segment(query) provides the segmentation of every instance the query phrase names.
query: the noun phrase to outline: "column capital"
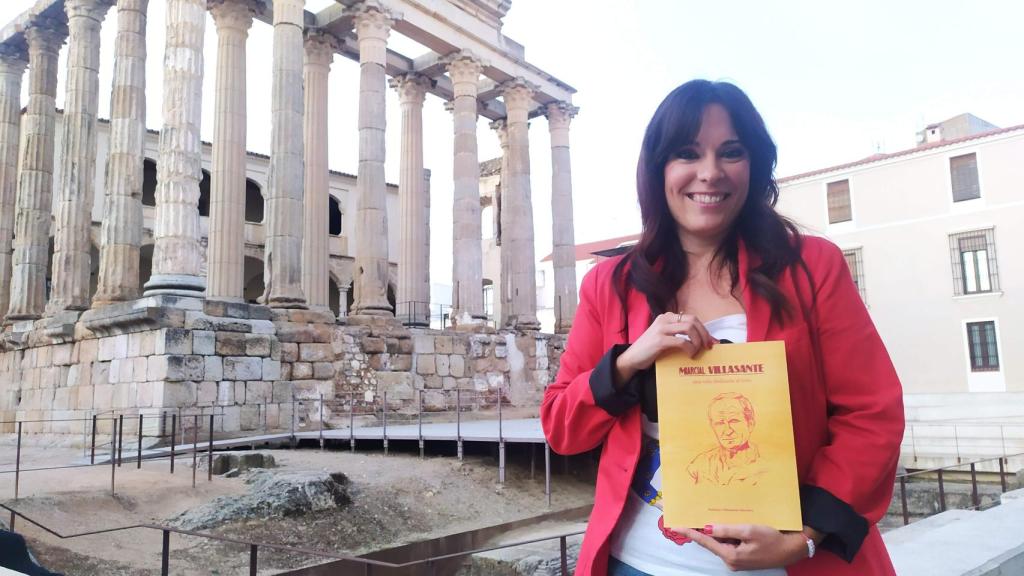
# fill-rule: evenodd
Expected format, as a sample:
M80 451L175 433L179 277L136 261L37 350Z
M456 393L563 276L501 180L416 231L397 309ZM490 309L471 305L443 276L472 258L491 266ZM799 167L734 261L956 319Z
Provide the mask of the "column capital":
M310 28L305 31L304 42L306 54L309 62L324 65L329 65L334 55L341 47L342 41L333 33L321 28Z
M489 123L489 127L495 131L499 139L500 145L503 149L506 149L508 145L508 123L506 118L500 118Z
M544 106L544 113L548 119L550 130L564 129L568 129L571 119L577 115L579 108L567 102L560 101L551 102Z
M260 0L208 0L208 9L212 16L218 32L232 30L247 33L251 26L254 18L264 12L265 4Z
M24 33L28 44L29 52L42 51L59 53L61 47L68 37L69 31L65 20L47 17L40 17L32 21L26 28Z
M432 81L428 78L420 74L410 73L396 76L389 80L389 86L395 89L398 94L402 104L411 104L422 105L425 98L426 91L431 87Z
M522 78L518 77L502 83L497 87L502 90L505 104L509 111L524 111L529 110L533 95L537 91L538 87Z
M87 17L101 22L107 10L115 4L117 0L65 0L64 10L69 18L80 17Z
M346 12L354 17L354 26L359 41L367 39L374 39L386 41L395 20L400 18L400 15L386 8L378 0L366 0L348 8Z
M0 71L11 73L11 72L19 74L23 72L28 63L28 56L27 47L22 44L5 43L0 45Z

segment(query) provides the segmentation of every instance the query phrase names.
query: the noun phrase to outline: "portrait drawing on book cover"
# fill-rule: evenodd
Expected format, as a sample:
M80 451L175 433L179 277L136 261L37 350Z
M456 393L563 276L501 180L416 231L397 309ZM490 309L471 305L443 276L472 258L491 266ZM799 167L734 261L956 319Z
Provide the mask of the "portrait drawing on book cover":
M687 472L693 483L726 486L732 484L756 485L768 471L766 466L761 460L757 444L750 439L755 429L756 417L754 406L744 395L733 392L726 392L717 395L709 402L707 412L709 426L716 440L715 444L693 457L687 468Z

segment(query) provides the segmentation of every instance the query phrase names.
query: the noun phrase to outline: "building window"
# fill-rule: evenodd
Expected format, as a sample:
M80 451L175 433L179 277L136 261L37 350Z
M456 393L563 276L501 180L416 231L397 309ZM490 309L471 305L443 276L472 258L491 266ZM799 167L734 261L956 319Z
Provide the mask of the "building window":
M490 280L486 279L485 278L483 288L483 296L484 312L488 317L492 317L494 314L494 287Z
M994 239L994 229L959 233L950 236L950 245L955 295L961 295L992 292L999 290Z
M968 340L971 372L996 372L1000 370L995 328L995 321L984 321L966 323Z
M328 231L330 236L337 236L341 235L343 227L343 218L340 206L340 202L332 196L329 196L328 215Z
M849 182L847 179L842 181L827 183L827 190L828 219L830 224L834 224L852 220L852 211Z
M843 252L845 258L854 282L863 301L866 302L866 289L863 274L862 250L859 248L851 250L847 250Z
M980 198L980 187L978 177L977 158L975 153L950 158L950 167L953 201L958 202Z

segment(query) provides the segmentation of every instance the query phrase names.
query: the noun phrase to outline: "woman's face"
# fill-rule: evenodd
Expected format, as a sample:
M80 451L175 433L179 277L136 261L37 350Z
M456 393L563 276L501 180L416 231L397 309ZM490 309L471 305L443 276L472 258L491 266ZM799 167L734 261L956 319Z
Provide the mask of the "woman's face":
M664 169L665 191L668 206L682 237L717 243L726 235L740 212L748 194L750 174L750 162L747 150L740 142L726 109L719 104L710 104L704 109L700 131L695 141L672 154Z

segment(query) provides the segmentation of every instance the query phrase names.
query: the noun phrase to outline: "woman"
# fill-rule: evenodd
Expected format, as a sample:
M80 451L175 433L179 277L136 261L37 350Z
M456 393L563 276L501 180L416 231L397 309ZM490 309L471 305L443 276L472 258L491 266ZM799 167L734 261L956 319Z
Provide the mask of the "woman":
M777 152L763 121L745 94L732 84L694 80L676 88L660 105L646 130L638 168L638 195L643 225L640 242L624 256L599 263L582 281L579 306L556 381L547 388L540 416L550 445L559 454L581 453L603 444L593 510L577 563L577 575L674 575L742 573L797 576L892 575L893 569L876 526L889 505L904 426L901 387L887 353L863 305L840 250L824 239L801 236L794 225L774 212L778 191L773 175ZM652 365L661 353L679 348L692 355L722 342L784 340L786 347L804 530L787 534L765 526L721 525L697 529L664 527L661 517L656 393Z

